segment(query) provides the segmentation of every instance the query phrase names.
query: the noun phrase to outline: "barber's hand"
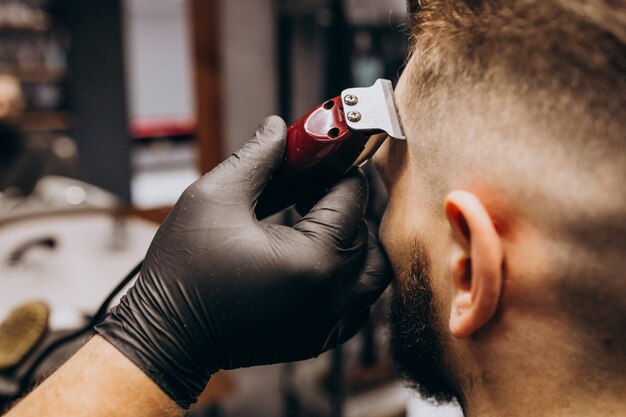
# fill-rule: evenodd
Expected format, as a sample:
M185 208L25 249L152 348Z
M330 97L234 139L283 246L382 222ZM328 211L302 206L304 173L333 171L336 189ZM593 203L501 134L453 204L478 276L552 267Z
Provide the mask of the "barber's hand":
M137 282L96 331L131 359L180 405L186 407L196 399L213 373L218 370L305 359L316 356L352 337L368 321L369 309L386 287L390 276L385 258L373 237L368 238L367 226L363 219L367 197L367 185L363 174L356 172L341 180L293 227L258 222L254 214L255 204L282 159L286 141L286 126L280 117L267 118L251 141L212 171L188 187L156 234Z

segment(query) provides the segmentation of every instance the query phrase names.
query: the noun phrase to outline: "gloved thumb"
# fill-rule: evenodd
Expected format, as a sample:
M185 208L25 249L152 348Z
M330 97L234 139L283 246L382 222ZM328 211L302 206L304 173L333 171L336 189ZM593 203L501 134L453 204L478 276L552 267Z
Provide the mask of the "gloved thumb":
M287 127L284 121L279 116L270 116L263 121L250 141L211 171L198 180L197 186L201 188L208 187L223 196L229 196L233 199L241 199L240 203L246 203L253 207L261 193L282 161L286 145Z
M359 170L354 170L333 186L293 228L305 234L310 238L325 244L331 244L339 248L347 248L352 244L362 224L367 203L368 193L368 184L365 175Z

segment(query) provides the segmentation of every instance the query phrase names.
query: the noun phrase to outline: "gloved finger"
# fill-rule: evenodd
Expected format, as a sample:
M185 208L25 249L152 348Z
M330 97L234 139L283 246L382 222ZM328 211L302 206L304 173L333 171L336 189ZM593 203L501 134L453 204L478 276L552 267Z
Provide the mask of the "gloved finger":
M315 205L318 202L329 192L329 188L324 189L312 191L312 192L304 196L298 201L295 203L294 207L297 213L302 216L309 212ZM358 168L352 168L350 172L355 171L359 171L364 172ZM366 175L368 182L369 184L369 177ZM369 193L368 196L369 199Z
M365 325L368 321L370 316L370 309L367 308L353 315L343 317L336 325L326 340L321 350L323 352L335 348L348 340L357 334Z
M339 336L339 344L344 343L353 338L366 325L370 318L370 311L369 307L363 310L354 316L343 328Z
M328 191L328 189L320 191L316 191L304 197L294 205L294 208L299 215L302 216L306 215L323 197Z
M338 336L338 344L342 344L344 343L353 337L366 325L370 318L371 311L370 308L365 308L351 318L347 320L346 324L342 328L340 333Z
M352 244L359 230L366 209L368 193L367 181L363 173L359 170L355 170L337 183L313 207L293 228L323 244L332 243L335 247L344 248Z
M282 161L286 145L287 127L284 121L279 116L270 116L263 121L252 139L236 152L195 183L200 190L208 190L230 199L234 199L253 207L261 193Z
M365 263L359 278L357 295L353 299L352 305L355 310L359 310L368 307L376 302L385 290L393 278L393 272L387 257L377 237L370 231L368 242L368 248Z
M350 259L358 263L357 270L354 274L343 274L342 279L345 284L350 286L343 289L347 291L343 293L342 304L347 306L350 305L354 296L359 293L359 286L360 274L357 272L364 268L367 252L369 233L366 222L362 221L352 242L339 249L339 253L343 254L342 262L351 262L347 260Z

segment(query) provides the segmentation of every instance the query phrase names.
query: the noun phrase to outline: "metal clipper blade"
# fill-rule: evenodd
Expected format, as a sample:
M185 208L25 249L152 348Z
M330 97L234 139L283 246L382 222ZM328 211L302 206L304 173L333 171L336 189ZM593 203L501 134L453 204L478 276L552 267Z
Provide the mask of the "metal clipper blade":
M383 79L378 79L371 87L359 88L351 88L344 90L341 94L347 124L350 129L363 132L370 132L383 131L393 138L404 140L405 136L395 103L393 89L391 81Z

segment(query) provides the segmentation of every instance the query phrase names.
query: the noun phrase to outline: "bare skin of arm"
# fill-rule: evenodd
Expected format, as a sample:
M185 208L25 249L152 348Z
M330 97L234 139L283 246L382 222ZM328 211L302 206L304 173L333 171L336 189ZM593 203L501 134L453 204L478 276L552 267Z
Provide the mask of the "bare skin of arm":
M39 416L44 417L72 417L76 416L103 417L119 416L154 417L178 417L183 416L184 411L147 376L135 365L121 353L101 337L97 336L92 339L57 371L17 404L5 417Z

